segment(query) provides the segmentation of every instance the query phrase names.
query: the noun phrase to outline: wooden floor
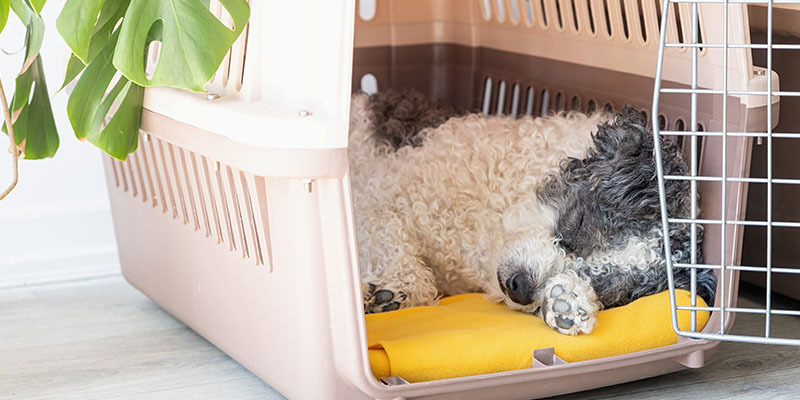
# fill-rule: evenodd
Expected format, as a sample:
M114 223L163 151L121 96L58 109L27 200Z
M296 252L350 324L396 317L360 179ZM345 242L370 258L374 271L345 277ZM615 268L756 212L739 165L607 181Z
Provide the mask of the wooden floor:
M276 399L282 397L231 359L177 321L117 277L75 284L0 291L0 399L81 399ZM559 399L717 399L740 398L753 399L800 398L800 348L730 343L723 343L710 363L702 369L684 371L647 380L561 397ZM763 316L739 315L734 332L757 335L763 332ZM774 322L777 330L800 336L800 318L785 317ZM750 306L757 306L763 294L752 288L744 288L741 303ZM796 303L786 306L800 309Z

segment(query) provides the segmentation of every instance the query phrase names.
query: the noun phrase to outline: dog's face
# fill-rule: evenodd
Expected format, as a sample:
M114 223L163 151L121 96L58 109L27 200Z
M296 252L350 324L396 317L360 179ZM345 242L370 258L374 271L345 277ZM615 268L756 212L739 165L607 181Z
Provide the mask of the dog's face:
M559 271L563 265L565 253L558 245L552 233L552 225L555 219L554 210L534 199L510 209L504 213L505 244L493 258L493 264L496 268L494 283L488 292L495 300L503 302L513 309L534 313L541 306L547 279Z

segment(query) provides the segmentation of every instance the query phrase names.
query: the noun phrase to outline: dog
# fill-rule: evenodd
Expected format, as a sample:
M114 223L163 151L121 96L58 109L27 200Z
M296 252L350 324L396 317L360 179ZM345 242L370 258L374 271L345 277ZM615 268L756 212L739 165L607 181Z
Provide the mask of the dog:
M617 114L564 112L538 118L462 113L414 91L387 91L367 96L359 93L352 97L348 152L361 274L364 312L371 313L435 304L440 297L470 292L483 292L492 301L501 302L514 309L540 316L546 324L561 333L571 335L591 333L599 310L625 305L638 298L666 290L667 284L653 139L646 116L630 107ZM668 215L687 218L691 201L687 181L667 181L666 186ZM669 234L674 263L689 263L692 251L689 225L671 224ZM685 175L688 169L675 142L661 140L664 174ZM696 270L697 294L712 305L717 282L711 270ZM676 288L690 288L690 269L674 269ZM696 263L702 263L702 228L698 229Z

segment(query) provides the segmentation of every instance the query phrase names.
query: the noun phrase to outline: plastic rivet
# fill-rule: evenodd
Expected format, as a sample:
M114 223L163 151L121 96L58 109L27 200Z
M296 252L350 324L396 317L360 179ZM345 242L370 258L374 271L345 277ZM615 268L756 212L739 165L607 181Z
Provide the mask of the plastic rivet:
M313 185L313 180L309 179L304 179L303 182L306 194L307 193L312 193Z
M215 93L208 92L207 95L207 100L212 101L220 98L220 95Z
M314 114L310 111L306 110L302 110L298 112L298 116L303 117L307 117L312 115Z

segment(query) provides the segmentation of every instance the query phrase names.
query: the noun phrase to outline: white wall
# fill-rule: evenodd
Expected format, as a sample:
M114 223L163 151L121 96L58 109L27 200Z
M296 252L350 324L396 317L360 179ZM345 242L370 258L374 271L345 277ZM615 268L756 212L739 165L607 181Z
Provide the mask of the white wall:
M0 201L0 288L21 285L84 278L118 273L118 261L101 160L101 153L89 144L75 139L66 116L66 93L55 94L63 79L69 50L60 38L54 24L65 0L51 0L46 3L42 14L47 27L42 52L44 67L61 143L56 155L53 159L20 162L20 183L7 199ZM0 76L9 100L13 91L15 77L25 57L21 51L13 55L0 54ZM8 25L0 37L0 49L9 52L21 49L24 39L24 29L15 16L11 14ZM11 167L6 138L0 139L0 184L4 190L11 177Z

